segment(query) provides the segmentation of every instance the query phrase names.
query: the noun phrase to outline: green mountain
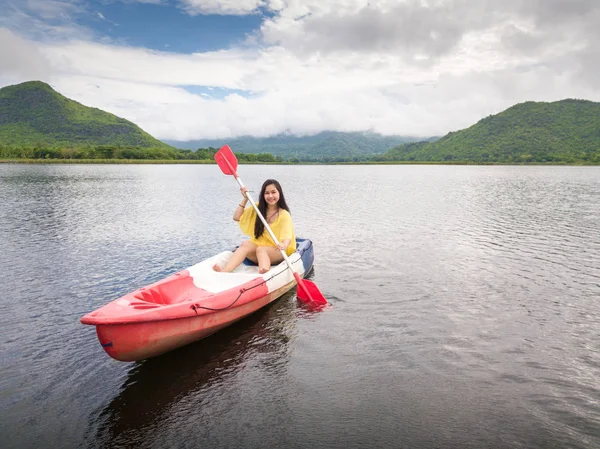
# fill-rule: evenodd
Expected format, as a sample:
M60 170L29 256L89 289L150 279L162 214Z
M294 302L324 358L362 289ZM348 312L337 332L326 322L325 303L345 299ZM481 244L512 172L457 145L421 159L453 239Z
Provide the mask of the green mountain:
M314 159L341 159L362 158L372 155L381 154L399 144L405 142L416 141L420 138L400 136L385 136L372 132L345 132L325 131L315 135L305 136L296 136L286 133L264 138L245 136L232 139L212 139L188 141L184 142L178 141L166 141L175 147L192 149L201 148L219 148L226 143L237 153L268 153L288 159L297 159L301 160Z
M171 147L149 135L132 122L95 108L87 107L67 98L53 90L49 85L37 80L16 85L8 86L0 89L0 145L27 146L45 145L56 146L70 146L75 147L104 145L170 149Z
M207 150L193 152L189 149L218 148L227 142L236 153L250 161L297 160L333 162L340 161L382 161L512 163L536 162L545 163L585 163L600 164L600 103L590 101L570 99L554 102L529 102L518 104L498 114L486 117L467 129L449 133L441 139L431 138L426 141L404 136L385 136L371 132L345 132L325 131L315 135L299 137L286 133L264 138L246 136L233 139L202 140L183 142L170 141L178 150L152 137L133 123L101 110L84 106L59 94L48 85L37 81L0 88L0 158L127 159L212 160L212 152Z
M376 159L381 160L410 161L453 161L483 163L491 162L510 163L534 162L571 163L600 163L600 103L583 100L568 99L555 102L527 102L516 105L498 114L486 117L467 129L450 133L435 142L406 143L392 149Z

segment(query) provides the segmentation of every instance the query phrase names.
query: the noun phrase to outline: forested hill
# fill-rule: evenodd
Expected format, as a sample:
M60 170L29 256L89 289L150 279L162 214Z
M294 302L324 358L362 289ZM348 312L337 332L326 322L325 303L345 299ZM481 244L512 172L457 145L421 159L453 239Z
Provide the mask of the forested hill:
M0 144L18 146L55 145L76 147L105 145L171 149L168 145L154 138L131 122L96 108L87 107L67 98L55 91L47 84L37 81L32 81L0 88Z
M456 132L452 132L435 142L407 143L394 148L377 159L381 160L410 161L454 161L484 163L490 162L511 163L534 162L569 163L600 163L600 103L583 100L567 99L555 102L527 102L516 105L496 115L488 116L469 128Z
M355 157L359 158L378 154L382 154L400 143L420 140L419 138L404 136L385 136L372 132L347 132L325 131L315 135L305 136L296 136L288 134L282 134L263 138L247 136L230 139L199 140L182 142L178 141L165 141L178 148L218 148L227 143L235 152L246 153L260 153L265 152L288 159L297 159L301 160L312 159L318 160L327 159L333 160L338 159L350 160Z

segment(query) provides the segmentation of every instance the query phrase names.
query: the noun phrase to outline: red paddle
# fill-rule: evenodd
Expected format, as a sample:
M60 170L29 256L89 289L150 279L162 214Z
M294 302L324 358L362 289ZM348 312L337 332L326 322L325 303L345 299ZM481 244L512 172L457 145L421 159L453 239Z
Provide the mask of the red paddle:
M288 267L293 273L299 287L297 294L298 299L307 304L315 306L324 305L328 303L315 284L308 280L302 279L294 269L285 251L281 250L281 253ZM224 145L214 156L215 160L225 175L233 175L241 188L245 187L241 180L236 173L238 162L234 154L228 145ZM260 212L254 201L251 199L250 194L246 192L247 199L254 208L258 216L264 224L272 239L276 244L280 243L273 233L267 222Z

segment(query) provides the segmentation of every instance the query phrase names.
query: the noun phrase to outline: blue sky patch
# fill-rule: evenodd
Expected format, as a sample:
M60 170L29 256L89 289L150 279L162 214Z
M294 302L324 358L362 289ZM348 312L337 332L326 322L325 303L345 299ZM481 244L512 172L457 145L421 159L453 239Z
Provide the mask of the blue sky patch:
M189 93L201 96L206 99L222 100L229 95L233 94L237 94L245 98L251 98L256 96L257 94L254 92L246 90L233 89L229 89L221 87L213 86L204 86L186 85L178 86L184 89Z
M242 16L200 15L191 16L172 2L165 4L154 4L92 1L88 6L87 14L80 17L79 24L91 28L97 35L108 37L117 44L151 49L161 51L180 53L190 53L211 51L225 49L242 44L251 33L258 30L265 16L261 14L254 14Z

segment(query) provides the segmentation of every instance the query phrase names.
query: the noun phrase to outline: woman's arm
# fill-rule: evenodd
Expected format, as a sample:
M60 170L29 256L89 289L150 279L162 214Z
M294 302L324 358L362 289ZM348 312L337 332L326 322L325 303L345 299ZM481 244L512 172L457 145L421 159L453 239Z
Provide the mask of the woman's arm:
M279 231L277 236L280 241L280 245L277 248L285 251L291 243L291 239L294 234L293 229L293 224L291 216L287 210L281 210L279 219L280 221L279 225L280 225Z
M279 242L279 245L276 245L277 249L285 251L290 244L291 240L290 238L285 238Z
M245 209L246 203L247 205L248 200L245 194L245 193L248 189L245 186L239 190L242 192L243 198L239 205L236 207L233 218L234 221L239 222L240 219Z

